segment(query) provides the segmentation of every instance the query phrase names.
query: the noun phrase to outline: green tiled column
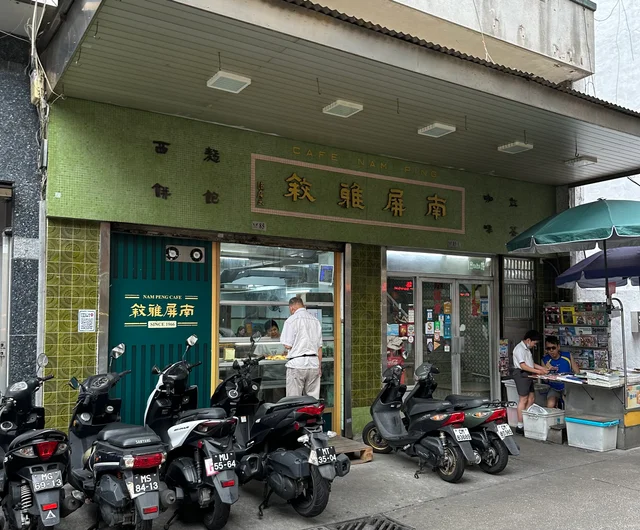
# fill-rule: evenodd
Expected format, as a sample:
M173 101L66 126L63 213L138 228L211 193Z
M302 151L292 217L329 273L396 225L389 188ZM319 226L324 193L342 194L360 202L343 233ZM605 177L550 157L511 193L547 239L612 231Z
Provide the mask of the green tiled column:
M381 247L370 245L352 245L352 400L353 432L360 432L369 417L368 409L380 389L381 371Z
M44 389L44 403L48 427L67 430L71 411L78 393L69 387L68 382L73 375L80 380L95 373L97 356L97 325L95 333L78 333L78 309L98 309L99 249L99 223L49 218L47 224L47 269L45 335L45 351L50 359L44 373L54 375L54 379L46 383Z

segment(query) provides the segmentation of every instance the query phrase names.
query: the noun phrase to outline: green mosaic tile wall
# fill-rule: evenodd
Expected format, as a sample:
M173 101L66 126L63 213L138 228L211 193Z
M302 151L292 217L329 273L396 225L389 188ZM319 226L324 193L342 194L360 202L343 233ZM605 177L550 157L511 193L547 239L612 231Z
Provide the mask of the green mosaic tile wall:
M380 246L364 245L353 245L352 251L352 405L354 409L361 407L369 407L380 388L381 370L381 250Z
M44 403L48 427L67 431L71 411L78 393L67 385L73 375L80 380L95 373L97 357L97 333L78 333L78 309L98 309L99 247L99 223L62 219L49 219L47 225L47 269L45 335L45 351L50 359L45 373L54 375L54 379L46 383L44 389Z

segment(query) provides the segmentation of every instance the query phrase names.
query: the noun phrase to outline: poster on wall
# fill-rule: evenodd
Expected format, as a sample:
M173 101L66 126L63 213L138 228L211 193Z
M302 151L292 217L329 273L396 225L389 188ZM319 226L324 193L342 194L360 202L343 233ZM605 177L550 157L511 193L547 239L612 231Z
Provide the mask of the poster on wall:
M484 316L488 316L489 310L489 301L488 297L481 297L480 302L480 307L481 315Z
M429 336L433 336L435 331L434 321L430 321L425 323L425 335Z

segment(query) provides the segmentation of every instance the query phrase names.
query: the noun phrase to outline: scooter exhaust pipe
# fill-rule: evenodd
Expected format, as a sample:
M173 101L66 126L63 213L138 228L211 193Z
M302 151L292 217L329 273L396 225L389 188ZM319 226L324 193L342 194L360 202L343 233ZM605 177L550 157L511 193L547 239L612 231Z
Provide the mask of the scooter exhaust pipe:
M176 502L176 494L174 490L170 489L165 485L160 492L160 505L164 511Z
M66 495L62 502L61 507L61 514L63 518L66 517L80 508L83 504L81 500L72 495Z

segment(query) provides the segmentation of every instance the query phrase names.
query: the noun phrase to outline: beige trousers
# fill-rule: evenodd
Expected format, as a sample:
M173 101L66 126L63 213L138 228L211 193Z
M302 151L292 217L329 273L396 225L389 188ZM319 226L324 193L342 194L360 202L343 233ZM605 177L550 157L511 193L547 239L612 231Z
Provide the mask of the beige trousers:
M286 392L287 396L299 396L306 395L319 399L321 375L318 368L306 369L286 368Z

